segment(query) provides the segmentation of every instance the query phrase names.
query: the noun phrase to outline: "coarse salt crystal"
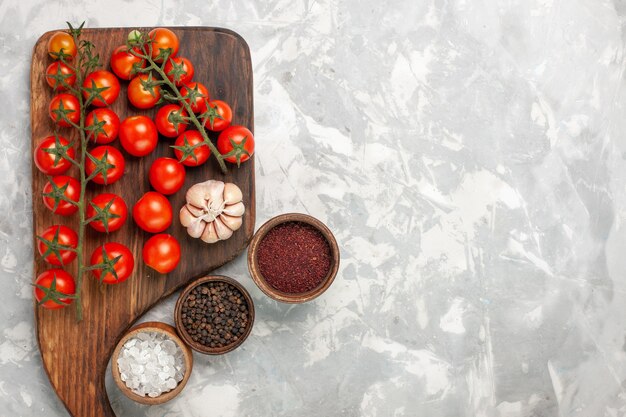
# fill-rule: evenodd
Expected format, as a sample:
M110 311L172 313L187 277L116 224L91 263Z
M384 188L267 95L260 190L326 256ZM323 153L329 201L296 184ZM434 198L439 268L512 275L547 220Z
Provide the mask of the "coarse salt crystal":
M153 332L141 332L130 339L124 344L117 362L118 369L126 386L139 396L147 395L152 398L156 397L175 388L184 376L185 370L183 352L179 346L165 334Z

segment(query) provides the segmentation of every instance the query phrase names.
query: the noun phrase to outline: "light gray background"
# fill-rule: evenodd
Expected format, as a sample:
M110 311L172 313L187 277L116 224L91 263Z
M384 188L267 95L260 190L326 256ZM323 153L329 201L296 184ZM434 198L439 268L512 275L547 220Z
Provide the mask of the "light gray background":
M0 285L0 416L67 416L43 373L34 337L30 284L32 277L29 102L28 72L32 45L42 32L86 19L89 27L112 26L200 25L229 27L243 35L251 47L254 71L257 153L257 223L286 211L308 212L326 222L335 232L344 257L338 279L326 296L306 305L289 307L267 300L249 279L244 256L219 271L240 279L254 296L258 316L252 335L241 349L219 358L197 356L193 376L181 397L163 407L146 408L129 402L109 383L109 392L118 416L185 417L216 416L562 416L626 416L626 229L626 116L623 74L626 6L620 1L582 0L416 0L130 1L114 0L105 2L0 0ZM150 318L170 320L172 300L150 313Z

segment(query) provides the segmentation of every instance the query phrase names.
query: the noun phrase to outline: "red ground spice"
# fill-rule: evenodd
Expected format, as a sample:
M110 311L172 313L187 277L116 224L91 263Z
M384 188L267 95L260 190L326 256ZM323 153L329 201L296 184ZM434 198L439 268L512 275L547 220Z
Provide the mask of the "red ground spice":
M276 226L267 233L258 246L257 260L261 273L269 285L280 291L293 294L304 293L314 289L324 280L330 270L331 260L330 247L324 236L312 226L301 222L287 222Z

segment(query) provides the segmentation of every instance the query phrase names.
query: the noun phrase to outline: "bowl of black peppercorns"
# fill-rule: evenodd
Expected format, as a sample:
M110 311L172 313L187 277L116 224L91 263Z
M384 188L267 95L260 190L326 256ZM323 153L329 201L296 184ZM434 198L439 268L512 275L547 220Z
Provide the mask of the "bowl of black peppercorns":
M205 276L194 281L186 287L178 298L175 309L175 321L179 335L193 350L204 354L217 355L229 352L240 346L250 333L254 322L254 307L252 299L244 287L239 283L231 278L224 276Z

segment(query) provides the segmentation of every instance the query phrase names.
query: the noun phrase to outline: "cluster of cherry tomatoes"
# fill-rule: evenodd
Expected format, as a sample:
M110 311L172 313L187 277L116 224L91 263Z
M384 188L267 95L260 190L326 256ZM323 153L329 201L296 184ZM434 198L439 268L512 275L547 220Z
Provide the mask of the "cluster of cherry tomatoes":
M173 210L166 196L177 192L184 184L186 167L202 166L209 158L211 152L199 131L189 129L189 114L181 104L167 104L160 107L154 120L144 115L129 116L122 121L109 106L118 99L121 87L118 78L128 81L127 93L130 104L139 109L152 108L160 102L162 84L150 73L140 72L148 64L141 58L142 48L123 45L113 51L110 62L112 71L96 70L86 76L82 86L83 100L93 107L84 120L89 141L97 145L89 150L85 162L85 175L93 183L105 185L114 183L124 176L125 156L110 143L119 137L121 147L133 157L142 157L155 151L159 134L167 138L176 138L172 147L176 158L161 157L153 161L148 173L150 183L155 191L146 192L135 204L132 211L134 221L141 229L154 234L145 244L142 253L144 263L161 273L171 272L180 262L180 245L173 236L163 233L172 223ZM217 142L217 148L227 162L239 164L254 154L254 137L246 127L232 125L232 110L225 101L211 100L206 86L193 81L194 69L192 62L178 55L179 41L173 32L163 27L150 32L152 59L158 63L164 50L168 51L168 61L163 67L165 73L187 101L191 110L201 118L206 129L220 133ZM45 261L58 268L46 271L37 278L35 295L45 308L60 308L72 302L72 298L62 298L63 294L74 294L75 285L73 277L61 268L75 259L78 241L77 233L65 225L53 225L40 234L38 248ZM43 189L44 204L57 215L68 216L76 213L81 191L80 181L66 174L73 164L63 156L74 159L76 152L67 138L55 135L43 139L36 148L34 159L39 170L51 178ZM57 32L49 39L48 52L55 61L46 69L46 81L56 93L49 105L50 118L60 128L77 127L80 121L80 101L66 89L75 85L77 77L70 63L78 52L73 37L65 32ZM132 252L122 243L110 242L98 247L92 254L90 262L94 276L104 283L113 284L125 281L132 273L135 261ZM86 203L86 218L93 230L108 233L121 229L128 216L128 208L122 197L105 191Z

